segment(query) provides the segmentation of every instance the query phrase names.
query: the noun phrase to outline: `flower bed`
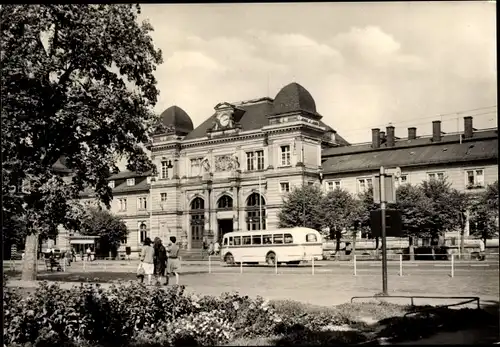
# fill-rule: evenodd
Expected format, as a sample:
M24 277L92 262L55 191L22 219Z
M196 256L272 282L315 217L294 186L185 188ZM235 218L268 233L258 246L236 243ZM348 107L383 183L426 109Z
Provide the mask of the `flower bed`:
M330 308L312 306L292 301L279 301L269 302L259 297L255 299L233 293L225 293L218 297L187 294L182 286L174 286L163 289L154 287L148 288L135 282L115 285L105 291L97 284L82 284L71 289L62 289L57 285L50 285L45 282L32 294L22 297L14 290L5 287L4 278L4 345L9 346L52 346L56 345L71 346L145 346L218 345L230 344L235 341L254 341L268 337L273 345L306 344L353 344L371 340L375 331L381 336L397 337L407 334L415 337L417 330L411 328L400 318L409 308L401 306L386 304L345 304ZM383 329L365 321L366 317L376 321L388 321ZM435 326L443 320L434 317L431 325ZM429 323L419 323L419 328L429 327ZM440 315L448 319L449 313ZM413 318L411 326L417 323Z

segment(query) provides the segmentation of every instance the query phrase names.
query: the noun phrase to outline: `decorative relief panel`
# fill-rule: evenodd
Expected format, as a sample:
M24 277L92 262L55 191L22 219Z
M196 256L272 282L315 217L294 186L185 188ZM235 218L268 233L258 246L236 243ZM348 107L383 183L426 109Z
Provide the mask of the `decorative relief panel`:
M215 157L215 171L217 172L232 171L240 169L240 165L238 157L234 154L232 155L220 155Z

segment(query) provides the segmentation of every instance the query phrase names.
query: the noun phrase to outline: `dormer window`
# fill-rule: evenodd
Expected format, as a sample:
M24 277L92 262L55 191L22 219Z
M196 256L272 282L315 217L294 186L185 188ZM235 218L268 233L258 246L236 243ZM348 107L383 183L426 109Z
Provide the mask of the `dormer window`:
M131 178L127 179L127 186L134 186L135 184L135 178Z
M113 189L115 188L115 182L116 181L112 180L108 182L108 186Z

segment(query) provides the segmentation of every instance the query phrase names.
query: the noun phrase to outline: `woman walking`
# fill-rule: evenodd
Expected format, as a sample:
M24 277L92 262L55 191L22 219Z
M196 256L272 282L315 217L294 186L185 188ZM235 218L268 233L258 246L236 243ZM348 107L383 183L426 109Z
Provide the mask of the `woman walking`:
M179 247L176 242L176 238L177 237L174 236L170 237L171 244L167 247L168 258L167 265L167 275L166 280L167 278L166 284L168 284L170 274L174 274L176 278L176 285L180 284L179 283L179 276L178 271L180 267L179 258L178 260L179 252Z
M162 240L157 236L154 241L154 272L156 280L156 285L161 285L163 281L163 277L165 277L165 273L167 264L167 252L165 248L162 244Z
M141 261L139 265L138 274L142 272L141 283L145 282L144 281L144 276L148 276L148 285L151 285L152 277L154 270L154 250L151 245L151 241L149 237L144 240L144 245L141 251L140 260ZM142 271L140 271L141 267Z

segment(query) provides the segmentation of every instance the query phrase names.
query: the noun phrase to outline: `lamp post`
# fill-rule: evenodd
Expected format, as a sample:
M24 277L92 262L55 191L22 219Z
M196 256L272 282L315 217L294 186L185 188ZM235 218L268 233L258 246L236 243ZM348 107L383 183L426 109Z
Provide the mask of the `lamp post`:
M262 200L261 183L261 176L259 176L259 230L262 230Z
M153 212L153 207L152 190L153 182L157 181L156 180L155 177L151 177L150 181L149 198L150 207L149 210L149 221L151 237L153 236L152 220Z

